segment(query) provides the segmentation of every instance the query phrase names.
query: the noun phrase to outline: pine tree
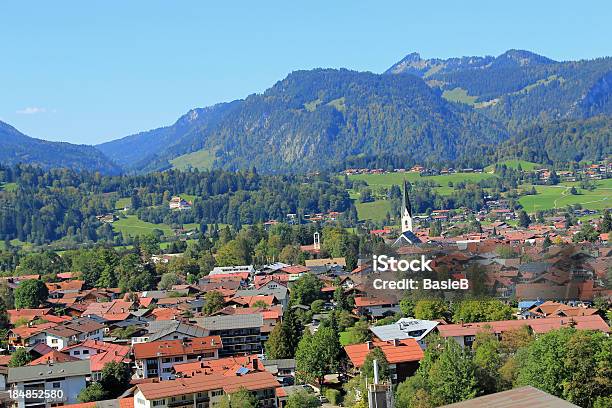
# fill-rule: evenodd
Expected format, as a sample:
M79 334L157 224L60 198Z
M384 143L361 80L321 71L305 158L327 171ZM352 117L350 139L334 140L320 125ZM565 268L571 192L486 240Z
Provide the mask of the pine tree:
M609 208L604 211L603 219L601 225L601 232L604 233L609 233L612 229L612 219Z

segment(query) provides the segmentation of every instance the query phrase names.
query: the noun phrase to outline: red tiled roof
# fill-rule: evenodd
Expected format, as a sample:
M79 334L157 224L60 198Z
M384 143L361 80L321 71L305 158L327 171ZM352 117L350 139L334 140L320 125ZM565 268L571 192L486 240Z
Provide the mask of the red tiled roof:
M89 339L85 341L65 348L64 347L63 351L81 347L97 350L96 354L91 355L90 360L90 366L92 371L98 371L102 370L105 364L109 362L124 362L130 351L130 347L128 346Z
M134 307L134 303L130 301L118 300L114 300L109 302L96 302L89 304L87 308L83 313L83 315L95 315L107 318L107 316L114 314L122 314L127 313Z
M355 306L358 307L363 307L379 305L390 304L394 304L395 302L391 300L387 299L368 297L356 297L354 298Z
M253 361L258 359L257 355L253 355L249 356L237 356L221 358L214 360L199 361L187 363L175 364L173 366L175 373L180 374L184 377L191 377L204 374L206 375L215 373L220 374L225 374L226 372L235 373L235 369L242 367L244 367L254 371ZM263 369L263 364L261 364L260 368Z
M174 308L155 308L151 313L150 315L156 319L154 320L173 320L180 316L182 312L181 310Z
M272 306L275 298L273 295L256 295L252 296L235 297L230 300L234 302L243 305L247 305L251 307L258 302L264 302L268 306Z
M490 322L459 324L450 324L436 327L442 337L454 337L474 335L480 331L487 330L487 325L494 333L500 333L511 330L518 329L524 326L528 326L536 333L544 333L556 329L573 326L577 329L588 330L597 330L608 333L611 329L599 315L591 315L589 316L561 317L552 317L535 319L498 321Z
M285 273L277 274L261 276L255 276L254 281L256 288L260 288L270 282L278 283L285 286L291 279L292 275Z
M371 348L369 348L368 343L357 344L345 346L344 348L353 365L357 368L362 366L367 356L376 346L382 350L390 364L394 364L406 362L419 361L423 358L424 354L422 349L414 339L405 339L399 341L397 346L393 345L393 341L386 341L371 342Z
M295 274L304 273L309 271L309 268L306 267L302 265L289 265L291 266L284 267L280 269L282 271L291 274Z
M43 364L47 364L48 362L59 363L74 361L78 361L77 357L73 357L56 350L54 350L30 362L28 365L31 366L39 365Z
M215 374L207 376L205 382L198 376L191 378L184 378L156 383L150 383L140 384L137 386L142 393L148 400L157 399L186 394L222 389L227 393L232 393L242 388L253 391L271 388L277 389L280 385L274 376L267 372L258 372L240 376L231 377Z
M18 327L11 329L11 332L22 339L26 339L45 330L56 326L56 323L42 323L42 324L30 326L24 326Z
M9 363L11 359L11 355L0 355L0 366L8 366Z
M60 407L75 408L96 408L98 403L96 402L89 402L85 403L79 403L63 405ZM119 398L118 400L119 404L119 408L134 408L134 397L127 397L125 398Z
M77 291L81 290L85 282L82 280L69 280L64 282L52 283L45 283L49 291L60 290L77 290Z
M220 336L210 336L181 340L155 341L147 343L138 343L133 346L134 355L136 359L140 359L165 356L176 356L190 354L195 354L206 351L219 350L222 346Z
M25 319L29 321L35 320L37 318L50 314L51 308L40 308L36 309L11 309L7 310L11 324L15 324L19 319Z
M205 277L210 281L237 281L246 280L249 278L250 274L249 272L237 272L239 273L234 273L218 274Z

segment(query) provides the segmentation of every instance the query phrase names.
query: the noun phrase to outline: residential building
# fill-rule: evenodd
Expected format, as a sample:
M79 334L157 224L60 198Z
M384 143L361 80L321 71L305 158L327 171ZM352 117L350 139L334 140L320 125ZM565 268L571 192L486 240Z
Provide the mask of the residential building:
M62 352L74 358L82 360L89 360L92 376L92 380L96 381L100 379L102 370L106 364L111 362L122 363L128 363L131 361L129 357L130 350L129 346L95 340L87 340L83 342L63 349Z
M46 337L45 341L47 345L57 350L61 350L70 345L90 339L93 340L102 340L105 326L89 318L80 318L66 322L44 330Z
M209 273L208 277L213 277L217 275L236 274L246 273L248 272L250 276L256 273L255 268L251 265L242 265L240 266L232 266L214 267L210 273Z
M48 391L49 398L17 398L17 408L46 408L58 405L76 403L78 394L86 386L90 376L90 365L88 361L74 361L68 362L10 368L8 372L8 382L12 391L23 394L30 390Z
M205 377L199 376L178 379L156 383L146 383L138 385L134 395L134 408L205 408L214 407L225 394L231 394L243 388L253 393L257 397L260 408L278 408L277 395L277 390L281 387L273 375L267 372L257 372L244 375L231 375L213 374Z
M410 338L416 340L423 350L426 346L425 337L440 323L436 321L423 320L408 318L402 318L396 322L388 325L376 326L371 326L370 330L380 341L391 341L395 339L403 340Z
M418 343L413 339L398 340L397 339L390 341L369 341L364 343L345 346L344 348L354 369L354 374L362 367L368 354L377 347L384 353L389 365L389 370L390 378L393 384L397 384L402 382L408 377L413 375L419 365L419 361L424 357L424 353Z
M217 335L197 338L189 338L180 340L158 341L134 344L133 351L136 369L136 376L139 378L158 378L162 380L167 380L175 378L173 371L173 365L177 363L194 362L192 361L218 359L219 357L219 352L222 347L221 337Z
M471 347L475 339L476 334L481 331L491 331L500 338L503 337L503 333L507 331L516 330L526 326L530 328L536 335L565 327L573 327L580 330L598 330L606 333L610 333L610 328L602 318L598 315L591 315L587 316L559 317L552 317L536 319L527 319L498 321L474 323L438 325L437 330L442 337L447 338L452 337L463 347Z
M179 196L174 196L176 197L172 197L169 203L169 209L174 210L176 209L181 210L186 210L191 208L191 203L183 199Z
M198 318L194 319L197 325L202 327L208 331L209 335L215 335L220 336L223 347L219 354L222 356L228 356L240 354L254 354L261 353L263 348L261 337L261 331L264 324L262 313L254 313L256 314L238 315L223 315Z
M355 311L357 315L375 318L379 318L394 315L400 312L399 305L396 300L392 299L369 297L354 297L355 307Z

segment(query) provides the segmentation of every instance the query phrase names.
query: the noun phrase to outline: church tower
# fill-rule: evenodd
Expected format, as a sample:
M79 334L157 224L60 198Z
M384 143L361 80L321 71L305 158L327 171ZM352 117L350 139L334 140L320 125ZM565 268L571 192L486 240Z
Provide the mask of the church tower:
M409 231L412 232L413 228L412 209L408 193L408 183L404 179L403 192L403 196L401 209L401 213L402 233Z

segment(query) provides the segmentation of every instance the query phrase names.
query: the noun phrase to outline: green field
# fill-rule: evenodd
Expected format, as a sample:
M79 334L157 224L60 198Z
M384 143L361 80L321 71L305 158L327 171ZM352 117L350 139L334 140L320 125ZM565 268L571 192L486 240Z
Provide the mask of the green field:
M401 186L404 180L411 182L419 181L432 181L443 187L448 187L448 182L456 182L465 181L474 182L495 177L493 174L485 173L457 173L433 176L422 176L416 172L407 172L405 173L366 174L352 175L348 177L352 180L363 180L370 186L387 186L396 185Z
M441 96L445 99L454 102L464 103L472 106L475 104L477 97L468 95L467 91L462 88L458 87L451 90L445 90Z
M170 161L174 168L184 170L191 168L197 169L204 170L212 168L215 158L214 151L206 150L201 150L195 152L183 155L175 158Z
M514 159L503 161L497 164L505 164L508 168L517 169L520 163L522 170L527 171L531 171L539 167L543 167L542 165L524 160ZM494 171L494 165L490 165L485 168L485 171L490 172Z
M13 191L17 188L17 184L15 183L0 183L0 191Z
M131 199L129 198L119 198L116 203L115 205L115 209L122 210L127 207L129 208L131 204Z
M27 250L31 248L32 244L28 242L23 242L17 239L10 240L10 244L14 247L16 247ZM5 245L4 241L0 241L0 249L5 249Z
M184 194L180 194L180 197L185 200L190 202L193 203L196 197L195 195Z
M134 215L129 215L124 218L121 218L113 223L112 224L113 229L118 232L121 232L125 235L134 236L150 234L153 230L158 229L162 231L167 236L172 235L172 229L167 224L154 224L140 220Z
M409 172L405 173L365 174L348 176L352 180L362 180L375 190L378 187L389 187L393 185L401 185L404 180L411 182L428 180L436 183L439 187L434 188L436 192L442 195L450 195L454 189L448 186L449 182L457 183L463 181L477 182L478 181L495 177L494 175L486 173L458 173L435 176L422 176L418 173L414 172ZM367 220L380 221L385 219L387 212L391 212L391 205L389 201L385 200L376 200L372 202L364 203L359 203L359 194L353 190L349 190L349 194L350 198L355 200L355 204L358 214L359 220Z
M344 331L339 333L339 340L341 345L344 346L348 345L349 343L349 333L348 331Z
M551 186L534 186L538 194L534 196L524 196L519 199L520 203L527 212L532 213L539 210L544 210L558 208L563 208L570 204L581 204L583 208L596 210L600 210L612 207L612 178L595 183L597 187L594 191L583 190L578 187L576 183L564 183L563 185ZM578 195L570 195L570 189L574 184L579 193ZM523 186L529 190L532 186Z
M387 212L391 212L391 205L389 201L385 200L377 200L372 202L364 203L355 202L355 206L357 210L359 220L367 220L380 221L385 219Z

